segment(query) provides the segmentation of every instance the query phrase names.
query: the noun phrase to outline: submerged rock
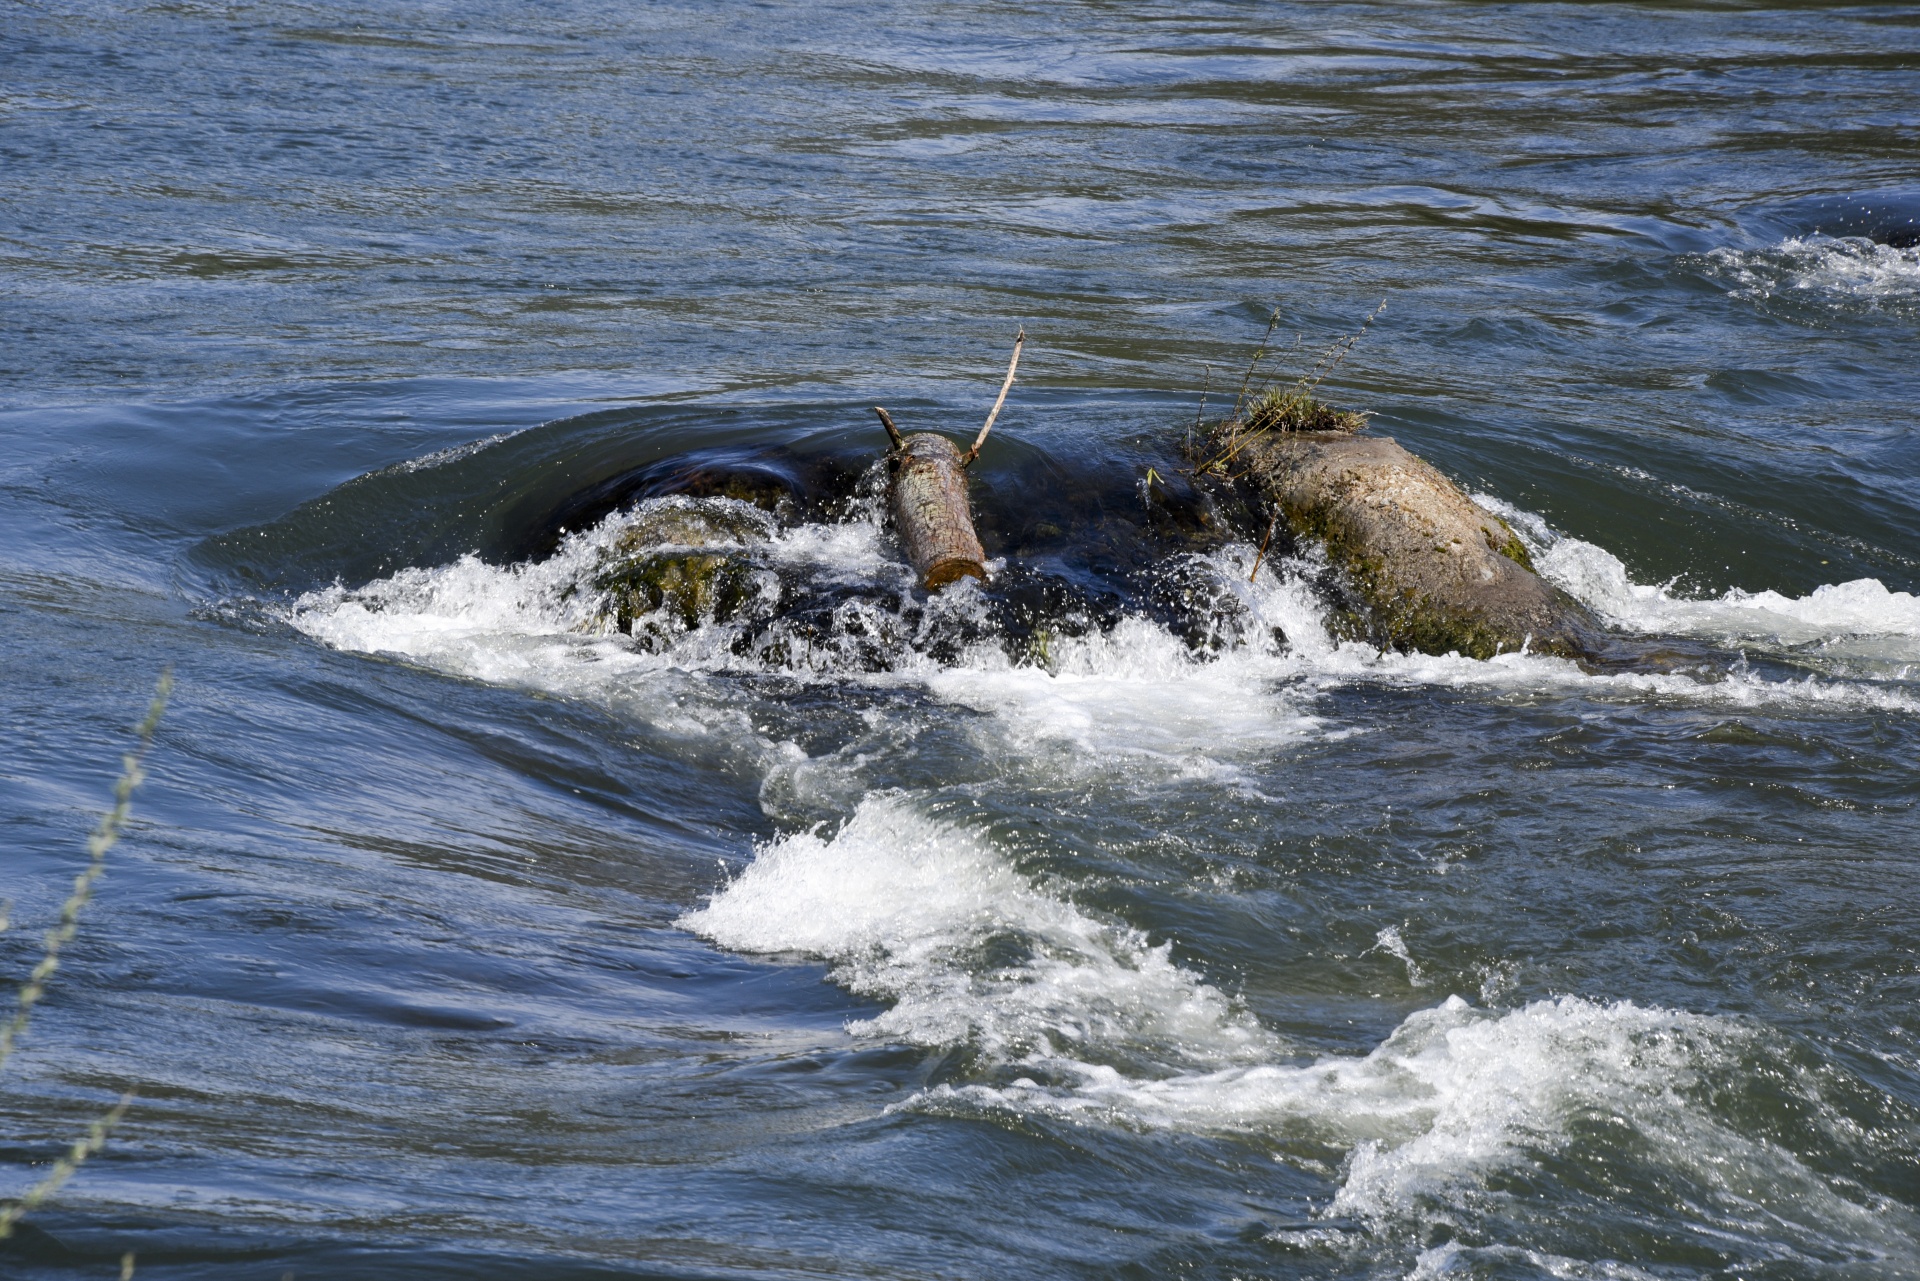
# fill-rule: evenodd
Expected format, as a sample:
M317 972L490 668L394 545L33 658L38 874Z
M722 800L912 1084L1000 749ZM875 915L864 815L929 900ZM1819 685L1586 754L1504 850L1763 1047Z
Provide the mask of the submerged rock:
M731 499L763 509L784 523L841 516L852 497L868 462L851 451L800 455L782 445L752 447L732 446L698 450L656 458L642 465L611 469L561 497L537 488L509 518L519 528L502 554L510 560L542 560L555 554L569 533L593 529L615 513L629 511L651 499L671 497Z
M1536 575L1524 545L1500 517L1483 509L1430 464L1385 437L1361 436L1339 431L1245 433L1235 442L1234 469L1281 518L1294 537L1323 543L1349 597L1338 621L1354 637L1388 648L1440 654L1456 651L1479 659L1521 649L1584 658L1602 646L1602 627L1583 605Z
M776 529L772 520L762 511L739 500L724 498L683 498L655 504L637 512L613 542L614 555L644 554L661 547L699 548L721 546L746 546L766 542Z
M634 633L638 622L646 616L664 612L689 630L704 621L728 622L752 589L751 571L739 558L725 555L673 554L664 553L634 559L598 579L596 585L608 593L610 618L619 631Z
M638 515L615 539L592 584L607 600L598 622L640 637L648 621L691 629L705 622L727 622L755 593L755 574L745 550L770 539L775 525L767 513L738 500L723 498L678 498L652 505Z

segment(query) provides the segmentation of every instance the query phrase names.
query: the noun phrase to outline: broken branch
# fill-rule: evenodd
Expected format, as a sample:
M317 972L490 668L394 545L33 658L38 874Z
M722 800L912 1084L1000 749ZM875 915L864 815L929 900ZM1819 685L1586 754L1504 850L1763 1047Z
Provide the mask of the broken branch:
M904 449L904 439L886 410L876 405L874 409L889 437L892 450L896 452Z
M980 449L992 428L1012 386L1024 343L1024 326L1019 329L1006 377L997 398L983 426L963 460L962 466L969 466L977 458Z

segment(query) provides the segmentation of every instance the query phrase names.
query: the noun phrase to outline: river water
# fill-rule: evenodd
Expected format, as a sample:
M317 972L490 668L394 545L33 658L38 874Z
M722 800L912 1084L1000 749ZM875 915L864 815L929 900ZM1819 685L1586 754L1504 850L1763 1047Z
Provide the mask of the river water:
M51 3L12 5L0 26L0 742L7 980L34 964L161 669L177 677L129 829L0 1089L0 1192L14 1196L125 1089L139 1097L107 1147L0 1252L8 1277L196 1277L1920 1278L1920 439L1914 421L1920 306L1920 12L1904 6L1104 3ZM1271 372L1286 377L1387 305L1322 389L1483 496L1641 658L1605 664L1388 655L1330 639L1313 547L1257 548L1179 479L1181 434L1229 402L1275 308ZM595 625L594 569L629 514L664 511L684 454L781 478L797 493L754 545L762 614L631 638ZM1029 350L974 485L995 582L921 599L871 498L879 402L910 428L972 432L1024 324Z

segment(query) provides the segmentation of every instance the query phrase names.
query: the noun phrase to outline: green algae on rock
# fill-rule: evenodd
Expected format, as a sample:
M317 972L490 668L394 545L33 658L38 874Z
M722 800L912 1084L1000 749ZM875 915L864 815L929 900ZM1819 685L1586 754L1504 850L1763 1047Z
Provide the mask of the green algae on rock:
M1353 435L1350 431L1250 431L1232 422L1215 435L1231 458L1231 471L1297 538L1322 543L1350 596L1335 621L1350 637L1394 649L1485 658L1522 649L1571 657L1591 656L1598 648L1603 627L1584 606L1537 575L1524 546L1503 519L1479 506L1437 469L1388 438Z
M606 601L595 622L644 639L664 626L691 629L705 622L724 622L736 615L755 590L755 573L745 554L748 547L766 542L774 533L775 522L764 510L730 498L676 498L665 500L640 513L615 540L592 583Z

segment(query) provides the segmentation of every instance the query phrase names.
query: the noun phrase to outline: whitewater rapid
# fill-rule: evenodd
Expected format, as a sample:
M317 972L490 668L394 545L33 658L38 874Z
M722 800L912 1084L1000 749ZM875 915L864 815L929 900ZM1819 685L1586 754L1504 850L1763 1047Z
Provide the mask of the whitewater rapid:
M1870 311L1903 315L1920 314L1920 247L1899 247L1876 243L1864 237L1813 234L1789 237L1773 245L1755 249L1718 248L1705 255L1703 262L1709 276L1727 286L1733 297L1761 304L1776 300L1847 311Z
M1172 943L1076 904L1071 887L1039 881L927 792L867 786L859 763L914 732L906 720L874 708L865 744L822 760L764 728L729 679L776 677L803 687L914 691L962 714L1005 787L1040 779L1180 779L1236 787L1244 766L1291 746L1349 733L1320 707L1328 691L1357 684L1444 687L1505 699L1785 708L1821 714L1920 713L1904 664L1920 660L1920 601L1868 579L1829 585L1797 599L1766 591L1694 600L1634 581L1605 549L1557 534L1536 516L1481 495L1523 534L1545 575L1624 633L1674 634L1790 655L1822 650L1875 659L1891 677L1765 676L1741 662L1699 673L1590 672L1569 661L1517 652L1490 660L1391 654L1329 637L1311 558L1254 564L1255 549L1237 544L1202 557L1201 567L1246 613L1235 643L1205 654L1143 616L1050 644L1042 657L1013 658L989 636L943 662L916 645L942 619L984 621L981 590L962 583L911 617L886 602L911 583L877 517L775 530L762 559L814 581L874 588L838 607L858 635L891 637L891 669L872 672L824 648L774 666L741 654L737 626L694 626L651 652L605 630L588 582L623 520L574 535L547 562L495 567L476 558L301 595L284 614L297 629L336 649L396 656L456 675L601 702L665 731L725 740L746 754L773 792L807 791L837 817L760 843L750 863L677 923L722 949L825 961L836 984L886 1007L845 1027L854 1040L963 1050L978 1065L971 1080L928 1087L898 1108L1244 1137L1308 1164L1301 1145L1328 1152L1336 1188L1324 1220L1416 1234L1462 1214L1515 1213L1528 1164L1577 1145L1586 1126L1614 1123L1640 1135L1642 1172L1721 1208L1722 1230L1757 1241L1782 1233L1816 1255L1834 1240L1883 1242L1891 1258L1910 1248L1916 1226L1842 1195L1785 1149L1742 1134L1705 1086L1759 1060L1789 1072L1780 1045L1741 1021L1568 995L1507 1009L1440 992L1364 1055L1315 1054L1275 1033L1207 977L1174 960ZM1377 946L1405 964L1411 988L1425 986L1421 962L1397 929L1382 931ZM1437 1276L1462 1263L1461 1244L1421 1252L1417 1273Z
M906 595L911 576L873 511L843 523L795 525L775 532L762 553L765 563L828 584L865 585L873 590L836 608L842 629L888 646L889 671L871 672L845 645L816 645L776 663L739 651L740 624L713 623L681 631L655 651L642 650L596 621L603 603L585 588L627 519L620 514L569 538L545 561L499 567L470 555L438 568L410 568L361 586L336 585L299 596L283 612L294 628L335 649L392 655L474 679L632 705L632 691L649 683L726 673L885 687L912 684L954 704L993 714L1016 750L1050 742L1088 752L1157 756L1187 767L1328 727L1311 712L1314 692L1356 682L1443 686L1527 696L1676 700L1725 707L1831 707L1920 712L1909 678L1920 661L1920 600L1868 578L1823 586L1803 597L1738 591L1698 600L1632 581L1619 559L1596 545L1555 533L1538 516L1477 494L1528 542L1542 574L1626 635L1677 635L1789 657L1831 655L1871 665L1858 677L1762 675L1740 664L1694 672L1586 671L1569 660L1519 652L1488 659L1389 653L1332 638L1310 582L1322 567L1313 559L1268 558L1252 576L1255 548L1237 543L1200 558L1199 570L1245 611L1246 622L1220 654L1200 653L1144 617L1127 617L1108 632L1056 638L1041 661L1011 658L992 638L965 645L955 661L932 658L922 642L944 620L986 625L980 591L969 582L938 594L914 617L890 603Z
M1272 1144L1283 1161L1304 1145L1338 1152L1338 1188L1322 1215L1392 1232L1459 1217L1450 1207L1510 1198L1512 1179L1542 1157L1571 1151L1594 1123L1627 1128L1640 1137L1647 1171L1727 1210L1725 1230L1758 1239L1783 1228L1814 1254L1840 1239L1881 1241L1892 1255L1910 1249L1920 1227L1906 1215L1844 1197L1782 1146L1741 1134L1737 1114L1715 1102L1714 1089L1756 1064L1817 1096L1817 1086L1765 1031L1737 1020L1567 996L1508 1009L1477 1008L1458 994L1412 1014L1366 1055L1312 1054L1267 1030L1231 999L1133 928L1079 909L1067 894L1029 881L979 833L924 811L916 797L869 796L836 833L798 832L762 845L751 865L679 924L730 950L823 959L848 990L889 1003L886 1013L847 1025L856 1039L966 1050L983 1060L980 1083L934 1085L897 1108L1230 1135ZM1829 1108L1818 1119L1837 1130L1847 1123Z

